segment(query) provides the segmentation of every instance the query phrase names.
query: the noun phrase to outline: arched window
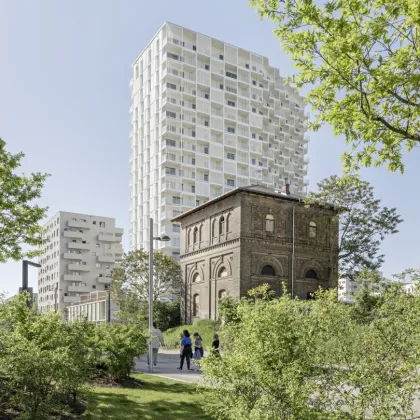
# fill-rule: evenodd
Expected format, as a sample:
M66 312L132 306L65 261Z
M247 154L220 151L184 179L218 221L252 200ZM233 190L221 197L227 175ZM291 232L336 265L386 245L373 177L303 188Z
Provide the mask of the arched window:
M227 295L226 290L223 289L219 291L218 294L218 298L221 299Z
M198 241L198 229L199 228L195 227L193 233L193 242L195 245Z
M212 237L216 237L216 220L213 220L212 225Z
M221 235L224 233L224 229L225 225L224 227L225 221L224 216L221 216L220 220L219 218L219 235Z
M231 218L230 214L229 214L226 219L226 231L227 233L230 232L230 216Z
M305 278L309 279L313 279L318 280L318 276L316 272L312 269L309 269L306 273Z
M199 274L200 273L195 273L193 276L192 281L193 283L198 282L202 281L201 280L201 278Z
M187 234L187 246L190 246L192 243L191 233L191 229L188 229Z
M199 294L194 294L196 295L193 295L193 305L192 311L193 309L193 315L194 317L198 317L199 315L199 309L200 311L199 304Z
M201 225L199 229L199 242L202 242L203 240L203 225Z
M274 232L274 218L271 214L267 214L266 217L266 231L271 233Z
M218 277L220 278L227 277L228 274L226 269L225 267L221 267L218 272Z
M317 234L317 227L315 222L311 221L309 225L309 237L312 238L316 238Z
M276 276L274 268L270 265L265 265L262 270L262 275L265 276Z

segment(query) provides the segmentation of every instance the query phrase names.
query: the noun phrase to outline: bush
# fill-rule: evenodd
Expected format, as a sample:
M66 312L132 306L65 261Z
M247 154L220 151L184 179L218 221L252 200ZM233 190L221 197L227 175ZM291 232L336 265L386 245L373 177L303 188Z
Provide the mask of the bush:
M158 328L163 331L173 328L179 325L181 321L180 314L181 314L180 305L180 301L179 300L169 303L160 301L156 301L153 305L154 319Z
M120 380L130 375L134 365L134 358L146 353L147 347L146 336L137 325L109 324L105 324L96 327L95 332L95 353L96 351L95 363L97 367L106 371L113 380Z
M375 318L367 325L352 317L352 308L337 301L336 291L319 292L315 301L301 301L285 295L278 299L242 299L237 307L238 322L225 323L221 332L221 339L226 344L222 358L211 355L203 359L201 363L207 388L206 393L207 410L218 418L231 419L357 419L405 419L412 416L412 405L420 385L420 374L418 356L420 349L420 295L410 296L402 292L400 285L393 285L381 294L381 305L375 309Z
M164 334L165 345L169 348L180 348L180 337L184 329L187 329L192 335L195 331L199 333L203 340L204 347L208 352L210 349L214 334L218 333L220 326L220 322L212 320L201 320L196 323L192 325L182 325L175 328L168 329Z

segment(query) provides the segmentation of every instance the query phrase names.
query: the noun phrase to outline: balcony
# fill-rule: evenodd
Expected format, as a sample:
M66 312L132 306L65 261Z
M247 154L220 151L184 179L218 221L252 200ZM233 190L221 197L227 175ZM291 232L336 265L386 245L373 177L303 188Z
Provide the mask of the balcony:
M85 293L89 293L91 290L91 288L87 286L68 286L67 290L69 291L67 292Z
M116 236L117 235L123 235L124 231L124 229L122 228L115 228L114 232Z
M84 237L84 236L83 232L73 231L66 230L63 232L63 236L67 238L78 239L83 239Z
M67 252L63 254L64 259L78 260L82 260L83 258L83 254L81 253L73 253Z
M115 256L113 255L109 256L105 255L102 255L97 257L98 262L111 263L115 263Z
M68 248L71 249L88 250L90 250L90 244L78 242L69 242L68 244Z
M76 303L80 302L80 297L78 296L64 296L63 300L65 304L66 303Z
M71 271L90 271L90 266L85 264L77 264L72 263L68 264L68 270Z
M103 284L110 284L112 279L111 277L102 276L98 276L96 280L97 280L98 283Z
M91 226L90 225L88 222L80 220L70 220L67 222L67 226L74 228L77 228L90 229Z
M64 274L63 279L65 281L74 281L81 282L83 279L84 278L80 275L68 274Z
M121 241L121 237L117 237L113 234L99 234L97 238L99 240L97 241L112 242L119 242Z

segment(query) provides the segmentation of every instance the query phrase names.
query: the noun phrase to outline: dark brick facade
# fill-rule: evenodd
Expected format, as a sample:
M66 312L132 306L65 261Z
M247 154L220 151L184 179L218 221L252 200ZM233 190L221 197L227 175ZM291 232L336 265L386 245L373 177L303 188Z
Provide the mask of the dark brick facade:
M186 324L201 319L217 319L218 299L226 293L236 297L246 296L247 291L266 282L279 296L282 292L282 283L286 284L288 292L302 299L306 299L320 287L324 288L337 287L338 253L338 221L332 209L311 207L305 207L297 196L280 194L263 187L248 187L234 190L178 217L173 220L181 223L181 265L183 273L183 285L181 293L182 318Z

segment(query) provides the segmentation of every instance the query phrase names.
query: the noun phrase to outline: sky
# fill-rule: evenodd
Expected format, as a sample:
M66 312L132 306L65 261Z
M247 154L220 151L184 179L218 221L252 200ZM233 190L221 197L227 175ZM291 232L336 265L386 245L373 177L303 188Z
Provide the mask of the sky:
M269 57L271 64L279 68L282 75L292 75L294 63L281 51L279 42L272 33L273 25L261 20L246 0L216 0L201 2L190 0L161 0L157 3L143 0L76 0L68 1L46 0L0 0L0 137L6 141L8 150L14 153L21 151L25 152L22 168L24 172L46 172L52 175L45 185L39 204L48 207L48 217L60 210L115 217L119 226L125 229L124 250L129 248L129 153L129 122L131 64L164 22L169 21ZM396 207L404 220L396 234L384 240L381 250L386 256L383 272L387 275L420 265L418 209L420 201L418 190L420 151L416 150L405 157L405 175L389 172L384 168L375 168L362 171L363 178L371 182L384 206ZM308 179L312 190L322 178L341 172L340 156L345 148L344 139L335 137L329 127L324 127L316 133L310 133ZM0 290L15 294L21 282L21 262L8 262L0 266ZM36 287L36 268L30 271L30 286Z

